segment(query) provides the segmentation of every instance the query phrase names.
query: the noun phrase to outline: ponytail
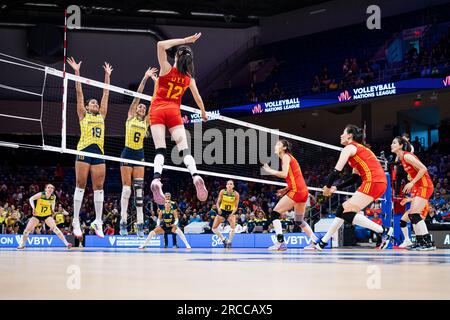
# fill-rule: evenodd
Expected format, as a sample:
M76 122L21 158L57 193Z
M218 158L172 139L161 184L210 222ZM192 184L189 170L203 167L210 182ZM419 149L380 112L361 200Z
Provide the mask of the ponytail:
M346 130L348 134L352 134L353 138L354 141L361 144L365 145L364 136L364 130L360 128L355 125L350 124L346 126L345 130Z
M411 152L412 149L411 145L408 140L400 136L398 136L394 138L399 144L400 145L402 146L402 150L404 151Z
M177 58L177 62L176 67L179 72L186 76L188 76L192 78L195 78L195 71L193 57L193 52L191 48L187 46L180 46L177 50L176 54Z

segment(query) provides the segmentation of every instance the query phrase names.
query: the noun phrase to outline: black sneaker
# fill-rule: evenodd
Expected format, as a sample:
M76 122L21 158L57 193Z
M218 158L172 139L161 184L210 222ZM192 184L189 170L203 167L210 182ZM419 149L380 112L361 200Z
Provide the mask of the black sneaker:
M327 243L323 242L321 238L315 245L315 248L319 251L321 251L326 247Z
M227 249L231 249L232 245L233 244L229 241L227 241L226 249L227 247Z
M420 245L416 242L413 243L405 248L408 250L416 250Z
M227 248L229 243L230 242L226 239L224 239L223 242L224 248Z

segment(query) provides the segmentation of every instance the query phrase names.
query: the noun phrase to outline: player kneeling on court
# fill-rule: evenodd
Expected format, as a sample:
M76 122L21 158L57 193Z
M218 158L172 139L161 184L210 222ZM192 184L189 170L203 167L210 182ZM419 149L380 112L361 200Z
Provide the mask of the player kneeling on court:
M54 212L56 196L53 194L55 187L51 184L47 184L44 192L40 192L31 197L29 201L31 206L33 210L33 215L30 219L23 234L22 242L17 249L24 249L28 239L30 233L34 231L35 227L41 222L45 222L52 232L53 231L69 250L73 245L67 241L64 236L60 230L56 225L56 223L52 216ZM34 205L36 200L36 206Z
M162 234L167 233L165 232L170 232L178 234L184 243L187 249L191 248L184 234L180 228L178 228L178 216L177 212L173 209L172 205L172 201L166 199L164 209L159 211L157 223L157 227L149 233L149 234L143 245L140 246L139 249L144 249L155 235Z

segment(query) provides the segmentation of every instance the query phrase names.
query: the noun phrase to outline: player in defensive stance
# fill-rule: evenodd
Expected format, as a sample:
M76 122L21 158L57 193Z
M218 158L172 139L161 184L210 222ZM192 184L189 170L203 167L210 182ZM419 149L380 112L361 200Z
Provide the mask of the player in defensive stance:
M123 185L121 199L121 210L120 235L125 236L128 234L127 227L127 212L129 201L131 194L131 184L133 184L137 216L137 236L144 237L143 195L144 177L144 166L128 163L124 160L121 164L121 176ZM148 131L148 119L146 116L146 106L140 102L139 98L135 97L130 106L126 123L126 130L125 145L120 158L141 161L145 161L144 156L144 139L147 135ZM138 88L137 92L142 93L148 78L152 78L156 82L157 78L156 74L157 68L149 68L146 72Z
M225 248L231 248L232 241L235 233L236 222L236 218L235 214L237 210L239 202L239 193L234 190L234 184L233 180L227 180L226 188L220 191L217 202L218 213L214 219L212 230L222 241ZM229 238L227 240L218 229L219 225L227 219L230 224L231 230L229 234Z
M295 215L294 222L299 225L312 241L317 241L317 238L308 224L304 219L304 216L309 193L301 171L300 165L292 154L292 148L290 143L284 139L280 139L275 146L275 152L281 160L282 170L278 171L270 168L268 164L264 164L263 168L268 173L277 177L286 179L287 187L278 190L277 195L281 198L273 210L271 219L277 236L277 242L268 249L273 250L283 251L287 249L282 231L282 227L280 219L280 214L290 210L294 207Z
M161 176L166 154L166 128L168 129L177 146L179 152L183 159L185 165L191 174L197 193L197 198L201 201L207 201L208 193L203 180L198 174L195 161L188 148L187 140L180 109L182 97L186 90L190 89L196 103L201 110L201 116L205 122L207 117L203 102L196 85L195 79L193 50L184 44L194 43L200 38L201 32L186 38L161 41L157 42L157 54L160 67L160 71L151 105L149 114L151 130L156 152L154 160L154 178L151 184L151 188L155 202L160 205L164 204L164 194L162 190ZM174 66L170 65L167 59L167 52L165 51L175 46L179 46L176 51Z
M357 214L362 210L385 193L387 186L387 182L385 173L374 153L362 144L363 140L363 130L354 125L347 125L340 137L341 144L345 146L334 169L329 175L327 184L323 189L323 196L330 196L337 190L352 185L361 179L362 183L353 196L338 207L335 218L325 236L316 243L316 249L322 250L332 236L342 225L345 221L366 228L383 235L380 249L384 250L388 245L394 229L390 228L388 232L381 226L372 221L362 214ZM353 168L353 173L351 178L337 186L333 185L339 174L347 163Z
M436 249L432 241L426 225L421 215L428 203L428 200L434 192L434 187L426 167L419 159L419 158L410 152L410 143L402 137L395 137L391 145L391 151L398 156L404 169L408 174L412 180L404 186L403 191L404 194L410 193L415 188L410 210L408 217L411 222L417 241L417 247L410 248L421 251L435 250Z
M94 192L94 203L96 218L91 225L98 237L104 237L102 217L103 211L104 193L103 188L105 177L106 168L104 159L78 155L75 162L76 184L73 209L74 209L73 230L75 237L82 238L82 232L80 227L79 214L89 173L90 173ZM100 105L96 99L89 99L85 102L81 84L80 82L75 82L77 98L77 112L80 126L81 136L77 146L77 150L101 155L104 155L105 119L107 114L109 94L109 89L103 89L103 94ZM105 62L103 68L105 72L104 84L110 85L110 76L113 70L112 66ZM75 70L75 75L80 76L80 67L82 62L76 63L73 58L68 58L68 64Z
M56 223L52 216L55 209L56 195L53 193L55 189L52 184L46 184L44 192L40 192L31 197L29 200L30 205L33 211L33 217L31 217L23 233L22 242L17 249L25 249L26 244L29 237L29 234L33 232L36 226L41 222L45 222L52 232L54 232L69 250L72 246L72 244L68 242L60 230L56 225Z
M173 209L171 200L165 200L165 205L164 210L160 210L158 214L157 227L149 233L149 234L143 245L140 246L139 249L144 249L155 235L162 234L166 232L170 232L178 234L184 243L187 249L191 248L184 234L180 228L178 228L178 216L177 212Z

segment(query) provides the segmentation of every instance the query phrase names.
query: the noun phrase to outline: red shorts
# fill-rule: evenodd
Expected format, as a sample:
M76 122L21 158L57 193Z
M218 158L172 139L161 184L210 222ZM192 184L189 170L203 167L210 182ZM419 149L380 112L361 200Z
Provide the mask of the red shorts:
M387 184L383 182L370 182L364 181L361 185L357 190L357 191L362 193L371 197L375 200L379 198L385 193L387 188Z
M417 188L416 186L415 192L411 195L414 197L420 197L427 200L432 196L434 191L434 187L433 186L429 187L425 187L419 186Z
M165 125L168 129L180 125L184 125L181 116L181 111L179 107L161 107L156 110L150 109L149 117L150 125L160 124Z
M308 192L306 191L301 192L289 191L286 195L296 203L300 203L305 202L306 204L308 197Z

